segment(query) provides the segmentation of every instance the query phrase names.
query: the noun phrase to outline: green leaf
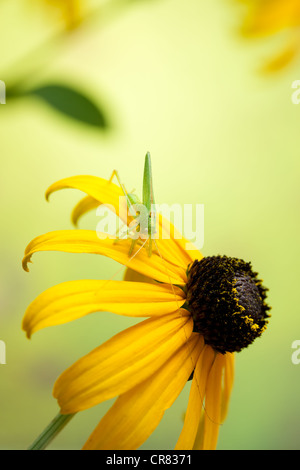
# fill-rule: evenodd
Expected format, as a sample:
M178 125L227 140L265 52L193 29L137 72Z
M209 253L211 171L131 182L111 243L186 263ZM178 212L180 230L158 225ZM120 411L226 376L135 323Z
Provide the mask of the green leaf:
M33 95L45 101L49 105L57 111L75 120L86 124L92 126L103 129L108 127L107 119L102 110L88 97L79 91L66 85L54 84L49 84L27 91L25 95Z

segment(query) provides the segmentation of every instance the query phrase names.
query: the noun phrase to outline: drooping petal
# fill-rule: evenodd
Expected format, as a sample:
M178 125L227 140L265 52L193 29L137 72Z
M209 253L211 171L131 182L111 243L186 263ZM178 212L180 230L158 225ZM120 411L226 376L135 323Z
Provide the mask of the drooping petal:
M197 432L193 449L196 450L212 450L216 448L219 430L219 426L223 423L226 417L228 409L229 401L232 389L234 376L234 354L230 353L223 355L217 354L216 359L211 368L209 374L210 379L207 383L205 394L205 405L202 409Z
M92 280L77 280L60 284L49 289L38 296L29 306L25 314L23 322L23 328L27 333L28 338L34 332L43 328L68 322L79 318L90 313L98 311L109 311L117 314L140 317L148 317L163 315L177 311L185 301L182 289L165 284L152 284L135 282Z
M171 406L185 385L197 361L202 345L199 341L199 335L192 335L189 341L184 343L155 374L119 397L91 435L84 446L84 450L131 450L139 448L156 428L164 415L165 410Z
M55 231L40 236L36 238L27 246L23 260L23 266L24 270L28 271L27 265L34 253L41 251L59 251L71 253L86 253L103 255L111 258L124 265L133 269L138 272L161 282L177 284L184 284L186 279L186 273L183 267L177 266L162 260L158 254L154 253L149 257L146 250L140 249L138 253L129 257L130 240L124 240L118 241L107 238L107 234L100 234L99 232L88 230L67 230L65 231Z
M225 357L224 376L224 386L222 395L221 414L221 422L223 422L226 418L228 410L234 379L234 365L235 357L233 353L226 353Z
M181 346L187 342L192 333L193 323L192 317L179 313L146 320L118 334L90 353L76 362L59 377L54 388L53 395L57 399L63 414L74 413L91 407L103 401L124 393L148 378L163 366Z
M216 448L221 420L221 407L222 389L223 371L225 364L225 356L221 354L217 354L210 371L207 381L205 399L204 420L203 450L215 450Z
M193 448L197 433L202 411L203 411L207 379L214 360L215 354L212 348L206 345L202 350L197 363L195 370L190 392L189 400L182 431L176 445L175 450L189 450Z

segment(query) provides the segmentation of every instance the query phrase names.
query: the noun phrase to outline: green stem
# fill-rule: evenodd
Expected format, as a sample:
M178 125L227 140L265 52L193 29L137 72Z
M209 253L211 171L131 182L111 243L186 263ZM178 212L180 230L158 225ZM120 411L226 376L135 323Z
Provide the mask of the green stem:
M57 415L44 430L28 449L29 450L44 450L50 443L58 434L68 423L75 414L71 414L63 415L59 412Z

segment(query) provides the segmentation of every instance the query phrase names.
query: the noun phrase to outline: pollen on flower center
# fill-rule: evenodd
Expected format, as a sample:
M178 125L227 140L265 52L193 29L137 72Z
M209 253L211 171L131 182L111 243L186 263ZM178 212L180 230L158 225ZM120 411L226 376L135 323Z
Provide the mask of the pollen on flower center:
M263 287L261 282L257 277L257 273L252 271L251 264L239 259L222 256L213 256L194 261L188 272L187 291L187 300L194 322L194 331L202 334L206 343L210 345L217 351L223 354L227 352L237 352L251 344L266 328L269 308L265 302L267 289Z

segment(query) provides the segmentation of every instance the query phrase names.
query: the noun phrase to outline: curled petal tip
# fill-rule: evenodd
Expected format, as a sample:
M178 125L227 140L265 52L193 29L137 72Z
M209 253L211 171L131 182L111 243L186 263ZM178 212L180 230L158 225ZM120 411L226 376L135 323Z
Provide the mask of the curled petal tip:
M31 331L26 329L24 326L22 328L26 335L27 340L28 339L31 339Z
M50 194L52 193L52 192L50 188L48 188L45 193L45 198L48 203L49 201Z
M75 227L77 228L78 226L78 219L77 215L72 213L71 218L71 222L74 226Z
M27 255L25 256L24 257L22 261L22 267L24 271L29 272L28 263L32 263L31 259L29 257L29 260Z
M29 327L28 329L28 321L26 321L25 316L22 323L22 329L26 334L27 339L31 339L31 331Z

